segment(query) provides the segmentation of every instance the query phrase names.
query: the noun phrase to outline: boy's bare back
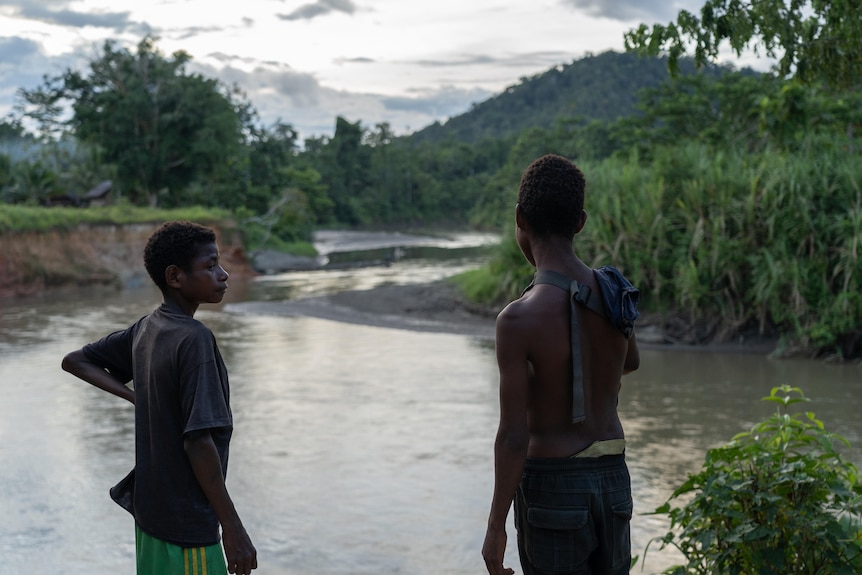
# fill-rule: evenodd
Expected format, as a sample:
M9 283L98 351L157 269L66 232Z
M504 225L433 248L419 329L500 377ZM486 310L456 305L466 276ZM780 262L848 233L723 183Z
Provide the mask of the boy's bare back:
M498 349L512 360L527 362L526 379L526 414L529 433L528 457L569 457L597 441L624 438L623 430L616 410L621 376L637 366L636 339L628 339L605 318L578 303L578 322L583 363L586 421L572 424L572 353L570 331L570 315L571 305L568 292L550 284L539 284L508 305L498 317L497 333ZM591 270L575 257L564 268L555 270L600 294L600 288Z
M588 220L584 205L585 177L575 165L561 156L547 155L533 162L522 177L515 212L515 238L524 257L538 271L534 282L521 297L509 304L498 316L496 326L496 350L500 382L500 418L494 449L494 491L482 553L489 575L511 575L513 570L502 565L507 539L505 524L510 507L515 503L521 563L526 574L539 571L579 572L590 563L596 572L627 573L630 563L629 521L622 517L631 509L630 480L625 463L624 432L616 411L622 375L637 368L640 361L632 323L636 317L637 291L615 268L591 269L578 258L572 242ZM585 505L597 506L590 526L580 526L603 535L590 545L574 545L575 522L565 514ZM608 304L601 306L573 302L573 295L581 296L582 285ZM556 512L569 519L531 527L533 521L541 523ZM565 531L553 544L538 540L557 530ZM573 350L573 311L577 321L576 342ZM557 562L564 557L571 568L561 569ZM610 524L606 519L618 515L623 519ZM573 384L583 395L573 393ZM558 550L557 542L567 542Z

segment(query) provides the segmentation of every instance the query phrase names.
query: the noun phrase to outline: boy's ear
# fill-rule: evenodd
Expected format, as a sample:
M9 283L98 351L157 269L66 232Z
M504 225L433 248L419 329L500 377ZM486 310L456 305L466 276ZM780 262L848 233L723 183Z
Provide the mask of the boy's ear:
M515 208L515 220L516 226L520 229L524 230L526 227L526 223L522 214L522 211L518 202Z
M587 220L588 216L586 210L582 210L577 227L576 226L575 234L579 233L583 228Z
M170 264L165 270L165 275L166 285L173 288L180 288L180 277L183 273L182 269L178 266L174 264Z

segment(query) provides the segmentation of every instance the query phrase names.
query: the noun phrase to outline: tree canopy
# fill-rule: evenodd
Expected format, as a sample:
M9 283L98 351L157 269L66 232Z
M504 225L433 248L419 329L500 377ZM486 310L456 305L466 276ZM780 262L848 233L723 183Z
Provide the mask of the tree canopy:
M115 165L119 186L133 196L146 197L152 205L161 199L171 203L171 193L181 190L197 179L217 179L228 170L238 154L243 135L243 103L216 81L187 71L190 56L181 50L167 57L156 48L154 38L146 37L138 44L136 53L119 47L112 41L105 42L100 55L90 62L87 74L69 70L55 78L47 78L43 86L32 91L20 91L30 108L28 114L47 127L62 114L61 101L71 101L72 116L67 122L78 140L95 146L102 160Z
M676 70L681 56L692 53L696 64L700 66L714 62L725 42L738 57L746 49L778 60L777 71L781 77L793 76L806 83L823 82L836 89L847 90L859 86L862 75L862 21L858 0L706 0L698 16L684 10L680 11L675 21L667 24L641 25L625 34L625 48L650 55L667 54L671 71Z

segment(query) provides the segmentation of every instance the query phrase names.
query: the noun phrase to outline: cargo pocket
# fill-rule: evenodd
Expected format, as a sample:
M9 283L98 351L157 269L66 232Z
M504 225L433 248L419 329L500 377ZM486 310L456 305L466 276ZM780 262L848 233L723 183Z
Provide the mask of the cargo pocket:
M530 507L527 512L527 521L530 532L528 539L527 554L532 564L540 570L552 572L575 572L579 566L583 566L597 545L597 540L589 513L587 508L550 509L538 507Z
M613 549L612 558L614 571L629 567L631 562L631 549L630 526L633 510L633 500L630 498L611 506L613 517Z

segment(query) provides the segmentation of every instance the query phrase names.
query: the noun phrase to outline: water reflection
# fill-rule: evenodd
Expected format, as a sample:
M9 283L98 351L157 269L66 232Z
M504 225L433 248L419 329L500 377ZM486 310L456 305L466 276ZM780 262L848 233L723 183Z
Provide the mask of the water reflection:
M480 550L492 484L492 447L497 415L496 370L492 345L468 337L352 325L305 317L270 317L230 313L230 303L247 299L274 299L389 283L430 281L476 264L468 259L451 262L404 260L387 267L305 272L265 278L246 284L233 282L226 305L202 308L197 316L215 331L230 371L236 423L228 485L258 546L262 574L482 573ZM0 312L0 492L0 542L1 572L48 573L62 565L65 573L95 575L131 572L134 552L131 518L109 500L106 490L132 467L133 417L131 406L83 384L58 369L62 354L112 329L124 327L153 308L158 292L151 288L121 292L83 291L3 302ZM861 463L858 388L861 366L769 360L759 356L643 350L641 370L625 378L620 408L627 433L637 513L633 523L634 553L642 555L648 540L668 528L661 518L642 515L659 505L702 461L704 452L771 413L772 406L757 400L782 382L800 386L815 399L810 406L828 426L854 442L847 455ZM674 560L673 554L650 551L644 573L656 572ZM517 564L514 537L510 536L509 563Z

